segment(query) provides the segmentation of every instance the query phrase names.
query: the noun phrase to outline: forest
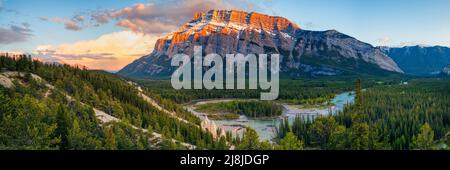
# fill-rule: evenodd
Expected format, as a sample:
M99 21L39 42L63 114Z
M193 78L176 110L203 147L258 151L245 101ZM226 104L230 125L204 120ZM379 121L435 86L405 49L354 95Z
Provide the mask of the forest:
M282 115L282 109L281 105L273 102L267 101L245 100L247 101L241 100L237 100L235 101L225 102L211 103L205 104L198 106L196 110L202 112L214 113L218 113L244 115L251 118L259 118L274 117Z
M247 99L256 99L260 98L260 93L265 91L259 89L257 90L248 90L231 89L221 90L217 89L211 90L206 90L186 89L176 90L171 87L170 81L164 80L134 80L146 88L151 93L158 94L165 99L169 99L178 103L186 103L198 99L236 98ZM301 103L312 98L320 98L320 97L328 99L337 93L350 90L353 84L343 80L318 80L311 79L307 80L280 80L280 89L279 100L287 100L293 103ZM371 82L375 80L370 80Z
M379 78L342 78L328 79L282 80L280 86L280 101L286 101L295 104L308 104L321 103L330 99L334 94L345 91L355 91L356 99L354 104L345 106L344 110L334 115L320 117L313 120L303 120L299 117L289 124L287 120L277 126L277 137L272 141L260 141L255 130L247 128L242 136L234 136L228 131L225 136L214 138L212 134L200 128L200 119L183 108L182 104L198 99L221 98L259 98L259 91L235 90L224 92L220 90L203 91L189 90L174 91L167 80L136 80L137 84L111 73L55 63L44 63L24 55L17 56L0 56L1 77L10 72L24 73L13 76L13 87L0 86L0 149L23 149L40 150L44 149L67 150L87 150L96 149L100 150L187 149L181 142L192 144L198 149L227 149L254 150L269 149L292 150L311 149L392 150L433 149L449 149L450 139L450 81L449 77L419 78L406 77L401 79ZM218 108L240 114L243 113L250 117L269 116L279 115L280 109L278 105L247 100L229 103ZM174 112L177 117L187 121L183 122L159 110L142 98L140 93L150 96L160 105L166 109ZM118 122L101 123L97 117L94 108L122 120ZM161 138L155 138L154 133L161 134ZM54 89L49 87L46 83L53 85ZM136 85L142 85L141 91ZM71 96L72 100L68 100L66 96ZM399 83L407 80L407 84Z
M336 115L320 117L313 121L297 118L291 126L286 120L278 126L278 137L283 138L289 133L295 134L304 144L304 148L315 149L336 149L340 150L344 149L359 150L389 150L438 149L449 149L450 139L450 79L433 79L422 79L412 80L406 85L377 86L364 90L361 89L361 82L358 80L355 86L356 90L356 101L354 105L349 105L341 112Z
M13 88L0 87L0 148L5 149L133 149L183 149L183 147L175 143L171 139L192 144L202 148L215 148L218 143L212 138L211 134L199 128L200 119L184 111L176 112L178 116L188 120L194 124L184 123L163 113L146 102L142 97L138 96L138 90L125 80L106 72L89 70L81 68L58 64L45 64L37 60L32 60L30 56L21 55L19 56L0 56L0 64L2 72L15 71L26 73L23 77L15 77ZM92 108L97 108L123 121L101 126L96 118ZM37 75L56 87L48 94L49 88L42 83L32 78L31 74ZM157 132L162 135L162 142L151 141L152 132ZM164 100L158 100L166 106L174 105ZM72 96L75 101L67 101L65 94ZM147 134L130 126L148 130ZM179 108L173 106L168 109L179 110Z

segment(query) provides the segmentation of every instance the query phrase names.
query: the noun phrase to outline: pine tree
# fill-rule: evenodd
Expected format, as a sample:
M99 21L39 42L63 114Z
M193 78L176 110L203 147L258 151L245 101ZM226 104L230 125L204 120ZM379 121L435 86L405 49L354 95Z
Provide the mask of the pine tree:
M55 131L55 134L61 138L60 149L64 150L67 149L68 149L69 141L68 136L70 128L70 118L68 112L68 110L61 104L59 104L57 110L57 127Z
M21 99L15 99L9 102L9 107L2 108L2 116L0 126L0 144L12 149L16 149L20 148L25 149L56 149L60 141L60 137L55 137L54 133L57 125L48 118L55 113L41 102L27 95Z
M246 128L246 130L244 134L241 142L238 146L237 148L241 150L260 150L261 146L259 139L259 137L256 131L250 128Z
M420 131L418 135L414 137L413 138L413 143L416 149L424 149L429 150L427 149L432 149L434 137L434 131L433 131L428 123L425 123L420 129Z
M109 150L113 150L117 149L117 147L116 138L112 128L108 128L107 127L105 135L106 133L105 149Z
M293 134L295 133L290 132L289 131L283 139L282 138L279 144L278 149L283 150L302 150L303 148L303 142L297 138L298 137Z
M312 133L314 137L315 143L319 145L322 149L328 149L331 143L330 142L332 136L338 129L338 125L334 118L329 116L325 117L320 117L316 118L311 127Z
M225 136L221 136L219 139L219 140L217 144L216 149L221 150L225 150L229 149L229 146L228 148L226 138Z
M74 119L72 125L72 127L68 134L68 139L69 143L68 147L71 149L78 149L85 148L85 142L84 144L85 135L80 126L77 119Z
M350 129L351 137L350 135L351 145L351 149L356 150L365 150L369 148L369 127L367 123L354 123Z
M362 83L361 79L357 79L356 84L356 86L355 91L356 89L355 103L357 110L356 112L359 114L362 114L363 110L363 104L362 87Z

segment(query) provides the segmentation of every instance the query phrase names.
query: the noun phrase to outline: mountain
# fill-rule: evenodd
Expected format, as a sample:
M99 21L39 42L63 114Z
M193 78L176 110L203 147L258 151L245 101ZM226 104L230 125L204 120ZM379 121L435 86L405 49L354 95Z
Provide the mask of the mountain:
M450 75L450 61L447 66L442 69L441 73L445 75Z
M168 78L175 69L170 66L171 56L178 53L183 53L193 57L193 47L200 44L203 48L203 54L216 53L220 55L241 53L246 54L253 53L280 54L281 63L280 68L282 74L294 78L302 76L357 74L388 74L393 72L402 73L402 71L391 58L384 54L381 50L335 30L323 31L312 31L304 30L295 24L282 17L265 15L253 12L249 13L235 10L212 10L206 13L196 13L192 20L176 31L158 40L152 53L136 60L122 69L117 73L124 76L142 78Z
M392 58L405 73L415 75L429 75L439 73L450 61L450 48L441 46L426 47L422 46L405 46L407 47L396 48L382 47L383 51Z

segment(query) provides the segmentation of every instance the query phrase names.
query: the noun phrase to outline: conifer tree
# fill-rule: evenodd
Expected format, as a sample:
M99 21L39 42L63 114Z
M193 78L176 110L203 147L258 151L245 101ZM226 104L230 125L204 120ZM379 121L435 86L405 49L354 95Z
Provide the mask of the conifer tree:
M416 149L431 149L433 145L434 135L434 131L433 131L428 123L425 123L420 129L420 131L418 135L414 137L413 138L413 143Z

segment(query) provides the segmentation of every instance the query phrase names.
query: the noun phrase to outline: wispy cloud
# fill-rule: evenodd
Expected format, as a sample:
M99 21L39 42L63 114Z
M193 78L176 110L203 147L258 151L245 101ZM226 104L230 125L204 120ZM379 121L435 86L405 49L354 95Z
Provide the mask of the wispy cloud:
M82 30L82 27L78 25L78 22L83 21L84 16L78 16L75 18L73 18L69 20L62 18L56 18L40 17L40 20L49 22L62 23L64 24L65 29L74 31L78 31Z
M140 3L127 7L119 9L102 9L91 11L80 12L69 18L49 17L40 17L42 21L59 23L64 25L67 30L79 31L85 28L102 26L111 23L126 29L123 31L106 34L96 39L67 44L51 45L40 45L35 49L35 53L42 59L48 61L55 61L74 65L77 64L83 65L93 69L118 70L135 59L150 53L156 40L164 34L175 30L190 20L196 12L202 11L204 12L213 9L235 9L248 11L257 9L257 5L246 0L172 0L168 1L151 1L148 3Z
M389 37L383 37L376 39L376 41L377 44L375 45L385 46L389 46L392 42L391 38Z
M53 18L41 17L41 20L46 21L51 21L60 23L64 23L66 29L77 31L82 29L85 27L95 27L114 22L117 26L128 29L132 31L146 34L159 33L167 33L175 30L191 19L195 12L202 11L204 12L213 9L229 9L250 10L254 10L258 8L258 4L245 0L172 0L168 1L151 1L148 3L140 3L127 7L119 9L105 9L87 12L83 14L75 14L71 19Z
M5 7L4 2L4 0L0 0L0 13L5 13L3 12L9 13L13 13L17 15L21 12L18 11L13 9L8 9L10 8Z
M151 52L152 48L151 44L154 44L157 38L156 36L145 35L140 33L135 33L131 31L122 31L103 35L96 39L67 44L53 45L41 45L36 48L34 53L40 58L45 61L58 62L75 65L76 64L80 64L92 69L117 70L121 68L135 59Z
M27 41L29 38L33 36L32 31L30 28L30 25L27 23L25 22L19 25L8 25L10 26L5 28L1 27L0 28L0 44L10 44L14 43Z
M57 53L59 52L52 50L46 49L44 50L38 50L36 51L38 56L51 60L63 61L78 60L90 59L99 60L114 60L118 58L114 57L114 53L93 53L87 52L80 54L71 54Z
M316 28L317 27L319 26L312 22L299 22L299 26L300 24L304 30L305 29L311 30Z
M66 29L74 31L78 31L82 29L82 27L81 27L74 21L68 21L64 23L65 29Z
M143 4L144 3L137 4L131 7L127 7L116 11L108 15L113 19L118 20L117 25L137 32L148 33L157 33L173 31L191 19L195 12L202 11L204 12L213 9L229 9L250 10L256 6L255 4L244 0L239 1L235 0L219 0L221 1L213 0L174 0L176 1L158 2L154 2Z
M427 44L428 43L424 43L416 41L411 41L407 42L400 42L398 46L397 44L398 47L413 46L432 46Z

